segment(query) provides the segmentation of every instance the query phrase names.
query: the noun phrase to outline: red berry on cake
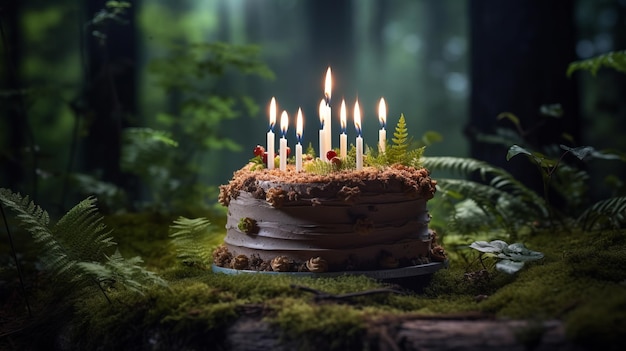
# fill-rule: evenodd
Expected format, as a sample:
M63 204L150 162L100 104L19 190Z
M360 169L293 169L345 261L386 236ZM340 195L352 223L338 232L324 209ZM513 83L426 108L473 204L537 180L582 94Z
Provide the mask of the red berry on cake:
M338 155L337 154L334 150L329 150L326 154L326 158L329 160L331 160Z
M267 152L263 152L261 156L262 158L263 163L266 164L267 164L267 158L268 156Z
M341 159L339 157L335 156L330 159L331 164L337 169L341 167L341 163L342 163Z
M254 155L257 156L262 156L264 154L265 150L265 148L263 146L259 145L257 145L253 150Z
M290 147L286 147L286 154L287 158L290 157L291 151Z

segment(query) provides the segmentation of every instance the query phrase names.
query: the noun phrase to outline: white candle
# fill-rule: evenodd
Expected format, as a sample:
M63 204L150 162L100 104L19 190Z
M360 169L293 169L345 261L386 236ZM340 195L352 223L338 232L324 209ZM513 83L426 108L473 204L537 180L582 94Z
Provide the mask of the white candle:
M325 119L326 114L325 109L326 111L326 104L324 99L322 99L319 106L319 112L321 127L319 133L319 147L320 153L319 158L326 161L326 154L328 150L327 147L325 133L325 127L327 123Z
M302 145L301 145L303 130L303 121L302 112L299 107L297 115L296 128L296 135L297 143L295 149L296 153L295 154L296 172L300 172L302 169Z
M330 106L331 100L332 81L331 76L331 69L329 66L326 73L325 83L324 96L326 104L326 109L324 130L325 138L326 151L332 150L332 131L331 104ZM324 155L324 159L326 159L326 155Z
M276 101L273 96L270 103L269 114L269 129L267 133L267 169L274 169L275 137L273 130L276 122Z
M384 98L380 99L378 114L379 114L379 119L381 127L379 131L379 152L384 153L386 150L386 129L385 131L386 123L386 106Z
M347 155L347 145L346 122L346 109L345 100L342 100L340 114L340 124L341 128L340 141L340 158L345 159Z
M279 163L281 171L285 171L287 162L287 141L285 137L288 127L288 116L286 111L283 111L281 117L281 134L279 154L279 159L280 157Z
M357 133L356 142L356 170L362 170L363 166L363 144L361 124L361 117L359 105L357 100L355 104L354 113L354 120L355 128Z

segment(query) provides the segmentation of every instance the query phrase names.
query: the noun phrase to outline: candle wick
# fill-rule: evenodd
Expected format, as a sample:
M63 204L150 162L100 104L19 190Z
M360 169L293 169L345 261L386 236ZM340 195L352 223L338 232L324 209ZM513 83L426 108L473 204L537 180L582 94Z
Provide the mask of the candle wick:
M268 130L268 132L273 132L274 124L275 123L270 123Z
M331 98L330 97L326 92L324 95L324 98L327 106L330 107Z

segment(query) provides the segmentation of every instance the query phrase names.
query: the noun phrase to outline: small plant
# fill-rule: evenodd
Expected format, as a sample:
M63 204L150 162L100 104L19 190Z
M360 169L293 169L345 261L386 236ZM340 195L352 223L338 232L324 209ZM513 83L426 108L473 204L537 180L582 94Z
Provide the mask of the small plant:
M151 190L160 210L175 210L179 213L194 214L210 198L214 198L216 189L203 185L198 181L203 171L198 165L203 163L198 161L207 151L224 150L238 151L241 146L221 132L221 125L224 121L236 119L244 115L253 115L258 111L258 107L249 96L224 91L219 82L231 74L254 75L267 79L273 79L273 73L261 60L259 47L251 45L235 45L218 42L210 43L187 43L173 47L167 56L156 59L150 63L149 68L159 86L163 88L173 103L174 108L170 111L158 114L156 118L157 128L170 131L169 137L177 142L177 147L169 147L162 150L160 157L149 165L150 175L144 179L153 185ZM145 174L138 174L144 178Z
M594 76L596 75L598 70L602 67L612 68L619 72L626 73L626 50L620 51L611 52L591 58L579 61L572 62L568 67L567 72L567 76L571 76L575 72L579 70L587 70Z
M589 179L583 171L577 172L580 176L578 178L574 176L575 172L570 171L572 168L562 162L567 155L572 155L581 161L587 161L591 159L618 160L626 160L625 156L615 153L603 151L599 151L590 146L584 146L573 148L564 145L560 145L560 149L565 150L558 159L550 158L540 153L528 150L517 145L512 145L507 154L507 161L518 155L524 155L532 163L536 165L542 177L545 201L549 201L548 194L548 190L550 186L550 182L558 171L567 172L571 175L565 181L574 182L578 179L585 180ZM608 222L615 228L626 222L623 212L626 208L626 197L620 197L601 201L585 209L582 215L578 216L577 223L582 224L585 229L589 229L603 217L609 220ZM578 194L570 192L563 195L567 194L574 200L582 198L582 194ZM584 188L579 186L578 189Z
M15 212L19 225L29 233L37 245L39 260L59 287L65 286L70 289L61 297L66 300L88 293L94 289L98 290L108 299L107 290L115 288L126 288L141 294L146 285L155 284L166 286L166 282L151 272L140 267L141 259L137 257L125 260L117 250L111 250L116 245L109 229L104 225L96 207L96 199L91 197L82 201L71 209L52 226L47 212L28 199L30 198L3 188L0 191L0 204Z
M209 262L211 262L211 253L216 245L217 233L208 219L204 218L198 218L192 219L180 216L170 227L170 235L172 244L176 247L177 256L184 264L197 267L202 269L206 269Z
M512 274L520 270L524 267L525 262L538 260L544 257L542 253L534 251L528 249L521 243L508 244L504 241L500 240L495 240L490 242L482 241L474 241L469 247L481 252L480 258L482 263L482 256L485 254L494 257L498 260L495 266L496 269L505 273Z
M413 141L409 134L404 115L402 113L393 132L392 144L386 147L387 152L378 152L368 147L366 152L365 163L367 165L377 167L382 167L394 164L400 164L417 168L422 166L421 161L425 148L429 141L441 139L438 137L432 137L437 133L431 132L422 138L423 143L412 148Z

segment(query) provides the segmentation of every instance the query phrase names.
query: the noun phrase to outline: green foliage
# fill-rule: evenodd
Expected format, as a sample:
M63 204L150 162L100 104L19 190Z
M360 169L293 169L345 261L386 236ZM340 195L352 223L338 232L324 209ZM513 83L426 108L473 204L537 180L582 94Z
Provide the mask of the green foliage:
M273 74L259 58L259 48L251 45L241 46L218 42L206 43L187 44L173 47L169 54L150 63L149 69L158 83L167 93L173 107L172 112L160 113L157 117L157 123L171 134L144 128L130 131L126 140L124 156L125 169L138 175L151 185L154 201L160 210L176 209L180 213L190 213L195 208L201 208L208 198L214 198L215 190L197 183L202 170L200 159L206 152L224 149L237 151L241 146L222 133L223 121L237 119L244 114L254 115L259 109L249 96L230 93L225 87L225 79L233 79L235 74L259 76L263 78L272 78ZM131 161L146 161L140 165Z
M408 151L410 140L406 123L404 115L402 114L399 119L395 128L392 139L393 144L389 147L385 153L389 164L399 163L405 165L410 161Z
M365 144L364 157L364 165L379 168L383 168L393 164L400 164L417 168L422 167L421 159L426 146L441 139L440 134L433 132L429 132L424 135L422 139L423 145L413 145L409 136L404 115L401 115L393 133L392 144L387 146L385 152L381 152L377 149L371 148ZM356 166L356 148L352 144L348 151L347 157L338 169L354 169ZM331 167L328 171L332 171Z
M563 145L559 146L564 151L558 159L550 158L540 153L528 150L514 144L508 151L507 160L518 155L526 156L530 161L538 167L544 181L544 191L547 200L547 189L551 185L565 198L582 208L586 188L585 182L590 178L585 170L577 170L563 162L566 155L571 154L581 161L587 161L591 159L618 160L625 161L624 156L613 152L599 151L590 146L584 146L573 148ZM607 224L614 228L620 228L625 222L623 213L626 208L626 203L623 197L617 197L597 202L588 207L579 215L575 213L569 214L577 218L577 223L588 229L599 223Z
M591 58L570 63L567 70L567 76L570 77L575 72L579 70L585 70L590 72L595 77L600 68L604 67L611 68L622 73L626 73L626 51L614 51Z
M205 269L211 261L211 253L214 246L207 243L216 237L216 232L208 219L204 218L189 219L181 216L170 226L170 235L172 244L175 246L178 258L182 260L185 264L196 266Z
M626 197L615 197L603 200L602 200L595 203L588 207L577 219L577 223L582 226L583 229L589 230L600 227L601 228L608 227L615 228L619 228L626 224Z
M452 157L424 157L423 162L425 167L432 171L437 170L445 171L462 176L462 179L437 178L438 186L455 198L470 197L480 204L490 207L497 205L493 202L500 199L506 202L505 207L509 207L513 210L521 210L520 206L527 209L524 213L536 215L536 219L544 218L549 214L544 200L505 170L482 161L470 158ZM477 177L476 181L465 179L473 176ZM487 182L485 186L477 181Z
M518 271L524 267L524 263L530 261L539 260L545 256L540 252L533 251L528 249L521 243L508 244L501 240L494 240L489 242L483 241L476 241L471 243L469 247L479 251L484 254L493 255L499 260L496 265L496 269L508 274L512 274Z
M422 167L421 159L425 149L425 146L442 139L438 133L432 132L425 133L421 140L425 145L410 148L412 141L408 133L405 117L402 113L393 132L392 144L386 151L383 156L387 164L400 164L417 168Z
M165 287L168 286L167 282L161 278L155 273L146 269L142 266L143 260L138 256L125 259L117 249L112 256L104 255L106 259L101 263L85 261L76 263L80 268L96 277L97 282L102 286L112 287L116 284L120 284L126 289L132 292L140 294L144 294L147 285L157 285Z
M106 30L110 23L126 24L128 20L124 18L127 10L131 7L131 3L126 1L107 1L104 8L97 12L91 20L87 22L87 26L91 28L91 35L95 37L99 41L100 45L104 45L108 37L106 33Z
M72 293L79 296L93 288L97 288L105 294L107 289L120 286L140 293L149 284L166 284L155 275L137 266L141 259L136 258L125 261L118 252L108 257L105 253L115 244L110 232L103 223L96 207L94 198L87 198L68 211L53 227L49 227L49 217L47 212L29 200L28 196L24 197L7 189L0 189L0 202L15 213L20 226L32 235L38 249L38 256L42 263L57 282L66 283L73 287Z

